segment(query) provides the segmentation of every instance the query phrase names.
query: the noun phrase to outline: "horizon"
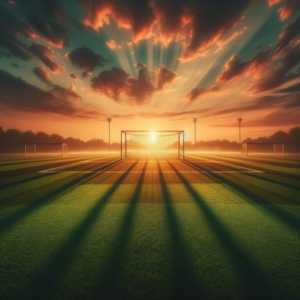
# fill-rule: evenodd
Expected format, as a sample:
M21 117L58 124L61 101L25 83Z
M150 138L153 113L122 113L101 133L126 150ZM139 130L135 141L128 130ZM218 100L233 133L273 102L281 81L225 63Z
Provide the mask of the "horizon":
M186 140L193 142L194 136L193 118L198 118L197 129L197 140L222 140L239 141L237 118L242 118L242 139L271 135L279 130L287 131L292 127L300 125L300 72L296 69L300 62L299 31L300 18L299 3L279 0L254 1L220 1L218 5L199 3L191 0L169 6L157 1L130 2L122 0L124 11L120 11L116 2L111 0L110 5L94 0L86 1L54 1L50 3L34 0L24 2L4 0L0 4L2 42L0 44L0 109L1 125L4 130L11 128L24 131L55 133L65 137L71 136L87 141L94 138L108 141L108 124L105 118L112 118L111 129L111 143L120 142L120 131L136 129L153 131L178 129L186 131Z

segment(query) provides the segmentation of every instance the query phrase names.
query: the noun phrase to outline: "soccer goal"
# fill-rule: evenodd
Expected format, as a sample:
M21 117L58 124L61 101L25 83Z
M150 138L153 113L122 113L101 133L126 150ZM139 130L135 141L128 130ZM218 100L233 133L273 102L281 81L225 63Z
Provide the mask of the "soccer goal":
M87 151L90 153L99 153L106 152L108 151L108 147L88 147Z
M121 131L121 159L128 158L177 158L184 159L184 130L174 131L157 131L153 132L149 131L129 131Z
M34 156L34 157L39 156L46 156L59 155L63 157L68 154L68 149L67 144L63 143L25 143L25 157Z
M242 145L241 152L241 156L243 156L247 157L250 155L264 155L281 156L285 156L284 145L283 143L245 143Z
M215 154L219 153L219 147L200 147L200 149L199 149L201 153L211 153Z

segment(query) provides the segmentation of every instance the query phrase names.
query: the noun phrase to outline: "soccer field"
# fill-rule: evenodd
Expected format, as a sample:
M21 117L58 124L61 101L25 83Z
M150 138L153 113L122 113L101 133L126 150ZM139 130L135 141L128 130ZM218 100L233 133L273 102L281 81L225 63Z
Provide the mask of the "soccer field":
M242 157L235 155L198 155L186 152L185 159L120 159L118 154L104 153L100 155L71 155L66 158L45 157L27 158L19 156L0 156L0 299L81 299L147 299L209 299L300 299L300 156L275 157Z

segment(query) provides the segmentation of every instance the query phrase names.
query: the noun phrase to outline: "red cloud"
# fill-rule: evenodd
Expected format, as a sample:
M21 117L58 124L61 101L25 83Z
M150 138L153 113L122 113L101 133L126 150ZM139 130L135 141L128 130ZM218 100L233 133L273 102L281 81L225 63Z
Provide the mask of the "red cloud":
M51 49L37 43L34 43L29 46L29 51L36 55L52 72L53 73L55 74L66 71L64 67L62 67L51 59L54 55L54 51L51 50Z
M179 1L158 0L148 1L105 0L101 1L97 0L77 0L83 7L87 15L83 20L84 24L93 28L97 31L106 23L109 23L109 16L113 16L118 26L132 30L133 40L136 42L154 35L156 39L168 43L172 41L180 41L184 47L184 51L181 57L182 60L187 60L205 51L207 47L217 42L223 43L223 39L228 32L231 36L227 41L244 31L234 29L237 23L252 4L258 2L255 0L223 0L218 2L218 6L214 1L197 1L193 0ZM231 33L231 28L238 33Z
M273 48L271 45L266 51L262 51L258 53L255 57L248 61L242 62L240 58L239 58L237 54L233 55L230 59L225 65L225 67L221 75L217 78L217 82L225 83L230 81L236 78L248 70L250 75L251 74L258 77L265 72L265 68L273 52Z
M140 63L136 63L134 66L141 67L137 79L128 77L130 76L124 70L114 67L110 70L103 71L96 77L92 78L91 83L91 88L98 93L103 93L117 102L121 102L120 96L123 94L127 96L127 104L134 105L139 105L144 104L149 96L163 88L165 84L169 84L177 77L177 73L167 69L163 66L158 67L155 72L149 72L146 66ZM157 87L153 86L156 81Z
M114 40L110 40L106 42L107 46L111 49L112 49L112 50L116 48L116 46L117 46L115 41Z
M191 102L196 100L199 97L206 94L218 92L220 89L220 87L216 86L214 86L209 89L205 88L199 89L200 88L196 88L192 89L186 96L187 100Z
M47 82L50 78L49 73L42 67L39 68L37 67L33 69L33 73L39 78L43 81Z
M285 2L284 3L283 7L278 9L278 11L280 15L280 20L283 21L284 21L289 18L296 14L300 6L299 0L268 0L269 6L271 6L281 2Z

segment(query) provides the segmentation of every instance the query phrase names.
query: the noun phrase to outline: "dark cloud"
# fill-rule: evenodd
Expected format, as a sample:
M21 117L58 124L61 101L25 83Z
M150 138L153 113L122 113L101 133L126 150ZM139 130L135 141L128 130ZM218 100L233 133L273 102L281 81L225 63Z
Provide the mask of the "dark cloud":
M75 80L77 81L78 79L79 78L75 75L77 74L71 73L68 75Z
M129 85L127 81L129 77L129 73L128 75L124 70L117 68L114 67L110 70L106 70L101 72L98 76L91 79L91 88L95 91L99 93L103 93L117 102L121 101L120 100L120 95L124 93L127 94L129 89Z
M51 92L59 97L66 98L72 97L73 98L78 99L82 99L82 97L76 90L75 86L72 84L70 84L67 90L66 88L57 85L53 85L53 90L52 88Z
M167 70L164 66L160 65L156 70L157 74L158 72L157 85L157 89L159 90L163 89L164 85L166 84L170 84L175 80L178 75L177 73L171 70Z
M300 61L300 49L299 44L297 41L294 45L287 48L282 52L280 56L276 61L277 62L272 61L270 62L267 76L263 77L251 86L247 92L258 93L274 89L299 77L300 76L300 72L299 68L295 68Z
M11 63L11 66L18 68L20 68L20 66L16 63Z
M291 93L300 92L300 83L298 83L296 84L283 89L281 89L275 92L278 93Z
M104 65L107 61L104 57L99 54L96 53L87 47L85 46L79 46L73 51L66 54L66 56L71 62L74 66L85 69L85 71L82 75L82 77L87 77L91 74L90 73L94 71L97 66L104 66Z
M35 67L33 70L33 72L38 78L47 83L48 83L48 82L50 78L49 73L42 67Z
M236 32L240 30L236 26L247 10L254 4L263 0L221 0L215 1L205 0L201 1L195 0L183 0L173 1L165 0L143 1L112 0L110 1L87 0L76 0L84 9L88 17L83 19L85 26L90 26L97 30L102 27L104 23L109 22L109 15L113 16L119 27L128 28L132 29L133 40L136 42L152 35L153 24L158 24L156 31L154 33L157 39L167 43L173 40L178 40L183 42L184 49L181 59L185 60L193 57L204 50L213 43L222 42L228 34L237 35L231 30Z
M95 118L100 115L94 111L89 111L75 107L72 103L65 99L59 97L48 91L44 91L28 83L19 77L15 77L7 72L0 69L0 104L17 110L39 113L51 113L74 118Z
M31 39L43 39L48 42L48 43L57 47L62 47L69 44L70 32L64 24L66 17L66 12L59 1L29 0L25 1L18 1L16 5L11 1L6 1L7 4L3 3L1 4L0 15L0 52L4 51L6 58L9 55L17 57L25 61L29 59L30 56L27 52L27 45L22 40L22 38Z
M285 26L284 27L279 37L279 39L276 44L275 50L276 54L277 54L290 44L290 43L294 41L300 37L300 18L299 16L296 20L290 23Z
M51 88L50 92L56 96L63 99L68 98L82 99L82 97L76 90L75 86L71 83L68 88L65 88L61 86L57 85L54 84L50 82L50 77L48 72L42 67L39 68L37 67L33 69L33 73L39 78L50 86Z
M91 83L91 88L98 93L103 93L117 102L121 101L120 96L123 94L127 96L127 104L134 105L140 105L145 103L149 96L158 91L163 89L164 85L169 84L177 77L177 73L167 69L163 66L158 67L155 72L149 72L146 66L140 63L136 63L135 67L141 67L137 78L130 78L129 74L121 69L113 67L112 69L103 71L96 77L92 78ZM157 87L154 86L156 82Z
M186 96L186 97L188 100L189 101L193 101L197 99L197 98L206 94L213 93L220 91L220 87L218 86L214 86L208 89L206 88L195 88L190 91Z
M37 43L34 43L29 46L29 51L34 54L35 54L38 59L40 60L55 74L65 71L65 69L66 68L62 67L50 58L54 56L54 52L51 49Z
M242 74L247 71L250 73L254 73L258 75L264 71L264 68L270 59L273 52L273 47L271 46L265 51L261 51L254 57L251 60L242 62L242 61L237 54L233 55L230 59L225 65L225 67L221 75L217 79L218 82L226 83L238 77Z

